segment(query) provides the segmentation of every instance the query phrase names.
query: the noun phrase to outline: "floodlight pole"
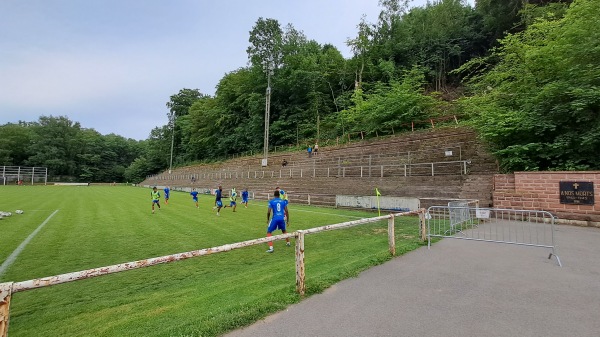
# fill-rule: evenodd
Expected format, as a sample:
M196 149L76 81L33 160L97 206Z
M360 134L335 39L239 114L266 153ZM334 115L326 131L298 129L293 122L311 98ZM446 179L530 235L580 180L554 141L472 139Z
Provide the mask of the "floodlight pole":
M172 130L172 137L171 146L170 157L169 174L171 174L172 170L173 154L174 144L174 131L175 133L174 127L174 123L175 117L174 112L171 112L170 116L169 117Z
M273 66L272 59L268 59L267 72L268 83L266 91L265 117L264 143L264 156L262 166L267 166L268 158L269 136L270 105L271 97L271 77L273 70Z

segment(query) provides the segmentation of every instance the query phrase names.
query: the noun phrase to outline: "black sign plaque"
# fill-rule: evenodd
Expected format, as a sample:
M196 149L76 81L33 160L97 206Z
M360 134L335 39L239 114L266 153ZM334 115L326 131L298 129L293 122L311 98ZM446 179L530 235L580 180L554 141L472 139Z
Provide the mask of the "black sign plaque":
M564 204L594 205L594 191L593 182L579 182L559 181L560 199L560 203Z

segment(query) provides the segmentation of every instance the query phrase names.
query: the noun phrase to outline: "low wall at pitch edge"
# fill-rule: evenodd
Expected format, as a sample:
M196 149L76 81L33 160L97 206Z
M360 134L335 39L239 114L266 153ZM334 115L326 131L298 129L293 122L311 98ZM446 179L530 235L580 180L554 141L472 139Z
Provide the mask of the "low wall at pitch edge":
M417 211L420 207L420 200L417 198L406 197L362 196L338 195L336 197L336 207L363 208L377 210L375 209L398 211L406 212L409 211Z
M57 182L52 184L55 186L88 186L91 184L89 183L79 183L61 182Z

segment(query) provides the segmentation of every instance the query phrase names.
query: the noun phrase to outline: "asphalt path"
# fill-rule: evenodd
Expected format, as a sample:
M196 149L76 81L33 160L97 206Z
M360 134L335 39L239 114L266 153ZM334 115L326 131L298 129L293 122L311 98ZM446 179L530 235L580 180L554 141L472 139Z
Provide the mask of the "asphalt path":
M428 249L423 247L363 272L358 277L345 280L324 291L250 326L235 331L227 335L232 337L263 336L452 336L462 337L477 336L600 336L600 229L569 226L557 226L558 254L564 267L559 267L554 259L548 259L550 249L451 239L443 239Z

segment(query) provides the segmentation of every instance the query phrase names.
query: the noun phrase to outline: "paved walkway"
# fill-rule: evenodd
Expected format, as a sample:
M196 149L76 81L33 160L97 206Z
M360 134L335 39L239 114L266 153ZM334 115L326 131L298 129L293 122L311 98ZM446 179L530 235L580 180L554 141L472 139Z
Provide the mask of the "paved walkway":
M460 337L479 336L600 336L600 229L565 226L558 226L557 241L558 251L563 267L559 267L554 260L547 260L549 249L449 239L445 239L432 246L431 251L424 247L363 272L356 278L345 280L326 290L248 327L232 332L228 336L425 336L455 336Z

